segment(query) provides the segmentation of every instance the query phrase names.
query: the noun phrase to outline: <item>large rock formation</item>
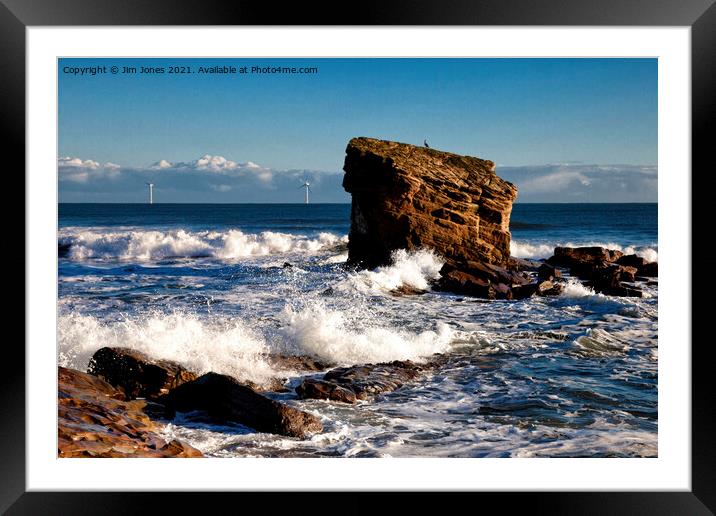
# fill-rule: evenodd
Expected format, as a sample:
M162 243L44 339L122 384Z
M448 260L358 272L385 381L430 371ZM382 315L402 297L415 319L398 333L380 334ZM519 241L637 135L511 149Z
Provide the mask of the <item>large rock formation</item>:
M436 289L481 297L510 299L532 295L537 288L532 279L510 260L510 240L509 223L512 205L517 195L517 187L495 175L495 164L491 161L400 143L367 138L354 138L349 142L346 152L343 186L353 197L348 249L348 264L371 268L389 263L394 249L432 249L446 261Z
M508 264L510 244L509 222L512 204L517 194L517 187L495 175L495 164L491 161L400 143L367 138L354 138L348 144L345 157L343 188L352 195L352 210L348 249L349 262L370 268L389 263L392 250L403 249L430 248L439 253L450 267L460 270L470 269L472 263L504 267Z

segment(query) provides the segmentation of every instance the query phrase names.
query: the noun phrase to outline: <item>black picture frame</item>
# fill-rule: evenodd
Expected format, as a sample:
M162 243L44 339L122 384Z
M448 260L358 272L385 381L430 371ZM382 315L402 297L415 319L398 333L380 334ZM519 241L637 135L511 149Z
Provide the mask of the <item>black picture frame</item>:
M716 111L716 6L713 0L538 0L466 0L443 2L421 0L344 4L337 2L298 2L281 5L253 0L228 2L209 0L174 1L170 0L0 0L0 119L2 139L25 164L25 29L29 26L196 25L414 25L691 26L692 120L692 171L684 171L684 179L692 184L692 242L696 241L699 225L713 218L704 208L710 205L715 161L709 129ZM692 285L692 342L683 342L685 353L691 344L692 366L692 491L684 492L477 493L480 505L491 498L510 507L521 506L533 513L568 514L713 514L716 509L716 449L711 430L714 424L713 385L710 381L712 340L696 338L710 316L711 303L700 297L689 274L682 279ZM22 347L8 340L4 348L6 366L1 377L0 401L2 436L0 443L0 510L11 514L128 514L149 512L152 504L164 512L204 510L241 499L241 508L266 502L266 494L230 493L80 493L25 492L25 353ZM309 493L294 493L283 499L271 495L272 512L297 507L320 509ZM712 270L716 260L692 251L692 271ZM358 505L344 501L337 507L342 511L360 512ZM424 504L425 493L412 493L411 503Z

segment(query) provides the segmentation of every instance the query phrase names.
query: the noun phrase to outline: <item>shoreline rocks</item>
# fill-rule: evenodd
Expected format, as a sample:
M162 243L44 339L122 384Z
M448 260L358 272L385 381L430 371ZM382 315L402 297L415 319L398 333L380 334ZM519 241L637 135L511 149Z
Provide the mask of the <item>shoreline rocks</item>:
M658 262L649 262L636 255L624 255L621 251L598 247L555 247L554 255L547 260L548 266L556 266L568 268L570 275L586 281L587 285L591 287L597 292L615 296L630 297L643 297L643 290L632 284L640 277L654 277L658 275Z
M354 403L358 400L366 400L377 395L394 391L415 378L422 372L429 368L429 365L423 365L408 361L395 361L387 363L369 364L357 366L336 368L326 373L321 380L309 379L303 381L296 389L299 399L323 399L347 403Z
M321 430L312 416L258 393L268 388L275 392L285 392L284 380L276 378L269 380L264 387L249 381L240 381L229 376L211 372L200 376L188 370L176 362L156 359L134 349L105 347L98 350L90 360L88 372L118 391L125 399L146 398L159 404L150 408L153 413L173 419L176 411L204 410L214 419L236 422L257 430L284 435L301 437ZM317 372L329 366L307 356L295 356L276 354L265 357L273 367L304 372Z
M168 441L160 435L163 426L153 422L145 412L146 402L138 400L127 400L124 393L96 376L63 367L58 367L58 457L63 458L86 457L203 457L202 453L192 447L177 440Z

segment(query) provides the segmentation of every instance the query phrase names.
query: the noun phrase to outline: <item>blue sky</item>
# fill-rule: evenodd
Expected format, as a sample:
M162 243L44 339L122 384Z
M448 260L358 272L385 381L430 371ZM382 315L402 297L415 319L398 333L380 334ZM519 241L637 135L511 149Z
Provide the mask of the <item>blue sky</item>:
M521 202L601 202L656 201L657 127L657 60L651 59L103 59L62 59L59 63L59 153L60 201L65 202L143 202L145 179L156 183L157 199L166 202L293 202L301 178L313 181L315 202L349 202L349 197L340 186L345 145L353 136L367 136L418 144L426 137L433 148L490 159L498 163L498 174L517 184ZM198 66L318 66L317 74L199 74ZM192 66L194 74L111 74L108 69L112 66ZM107 66L109 73L93 75L64 73L65 67Z

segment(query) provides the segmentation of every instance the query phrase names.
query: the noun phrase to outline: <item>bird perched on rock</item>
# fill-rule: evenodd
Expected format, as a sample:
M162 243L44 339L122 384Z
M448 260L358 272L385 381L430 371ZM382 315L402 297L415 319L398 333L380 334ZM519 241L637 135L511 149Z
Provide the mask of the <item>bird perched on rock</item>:
M430 148L428 144L426 139L424 139L424 145L426 148Z

